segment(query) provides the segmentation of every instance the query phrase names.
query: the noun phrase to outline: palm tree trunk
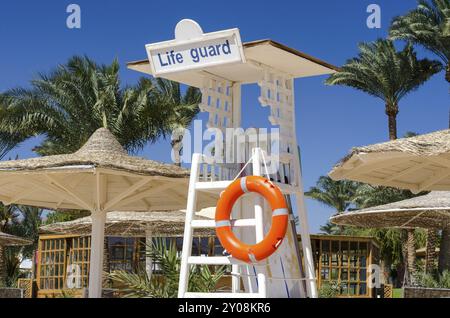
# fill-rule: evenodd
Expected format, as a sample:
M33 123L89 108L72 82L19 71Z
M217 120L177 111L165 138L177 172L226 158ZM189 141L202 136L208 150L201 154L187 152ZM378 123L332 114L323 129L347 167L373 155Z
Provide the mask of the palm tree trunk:
M440 248L438 269L440 273L441 273L446 270L450 270L450 226L446 227L448 228L443 229L442 234L442 238Z
M436 262L436 249L437 235L436 230L432 229L428 229L427 232L426 250L425 263L425 273L433 273L435 268Z
M389 140L393 140L397 139L397 123L396 118L398 114L398 107L399 106L386 104L386 114L388 117Z
M181 166L181 158L182 144L184 136L182 133L175 134L175 132L174 131L172 138L171 145L174 157L173 156L174 162L174 164L178 166Z
M445 77L448 82L450 83L450 62L448 65L447 63L446 70L446 77Z
M4 252L4 248L1 244L0 246L0 287L2 287L6 282L7 275L6 268L5 257Z
M407 242L406 246L407 252L407 267L409 276L409 280L412 286L413 284L414 286L415 271L416 273L415 263L416 257L415 246L415 242L414 229L408 229L407 232Z
M416 270L415 263L416 259L415 244L414 229L407 229L404 238L403 255L405 266L405 268L403 280L406 285L414 285ZM388 117L388 121L389 137L390 140L397 140L397 121L396 119L399 112L398 109L398 105L394 104L390 104L386 103L386 113Z

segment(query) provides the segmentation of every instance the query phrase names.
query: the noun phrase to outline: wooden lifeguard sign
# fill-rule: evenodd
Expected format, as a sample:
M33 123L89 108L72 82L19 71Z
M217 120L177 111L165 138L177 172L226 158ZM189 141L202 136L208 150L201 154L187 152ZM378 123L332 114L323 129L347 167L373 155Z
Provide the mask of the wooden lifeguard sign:
M205 34L198 24L191 20L181 20L175 28L175 40L147 45L148 60L128 63L129 68L138 71L200 88L202 93L201 110L209 113L208 127L216 128L224 132L228 128L241 128L241 85L258 83L261 91L259 99L261 106L270 108L269 122L272 126L279 127L279 136L275 143L279 146L274 156L273 139L261 138L251 141L234 139L231 154L234 163L229 163L224 157L230 157L230 152L216 152L213 158L198 153L194 154L192 160L179 287L179 297L293 297L317 297L315 273L302 185L299 149L297 145L295 123L294 78L335 73L336 68L329 64L270 40L255 41L242 44L238 28ZM276 252L268 258L256 264L245 263L228 255L211 257L191 255L193 230L197 228L216 227L215 221L195 220L197 194L202 191L216 194L218 199L222 191L238 178L246 175L265 176L281 189L290 206L291 224L282 243ZM271 210L261 196L249 192L235 204L231 222L234 232L241 241L252 244L262 241L271 224ZM194 264L232 265L232 293L188 293L189 267ZM298 227L301 238L301 249L298 245L296 229L291 203L295 199L298 218ZM267 164L278 161L277 171L268 171Z

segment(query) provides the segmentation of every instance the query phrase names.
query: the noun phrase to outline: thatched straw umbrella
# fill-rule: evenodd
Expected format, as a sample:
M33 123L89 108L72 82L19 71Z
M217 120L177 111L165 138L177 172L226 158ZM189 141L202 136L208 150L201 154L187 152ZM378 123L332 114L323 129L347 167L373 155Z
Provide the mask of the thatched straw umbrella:
M153 237L183 237L186 215L185 211L175 210L177 211L128 212L116 211L107 213L105 225L105 236L118 237L145 237L147 250L151 244ZM40 233L65 234L79 235L81 236L90 235L92 230L92 217L89 216L65 222L59 222L46 225L40 227ZM109 272L109 268L108 254L105 249L103 264L104 271ZM149 277L152 272L152 259L146 256L146 267ZM202 229L197 231L197 235L213 235L212 229ZM197 215L197 220L207 220L212 218L205 217L201 215Z
M4 282L6 278L6 268L4 252L4 247L9 246L21 246L28 245L32 244L32 241L19 237L5 233L0 231L0 283Z
M348 225L371 228L400 228L407 229L422 228L432 230L443 230L443 237L440 250L439 261L439 270L450 269L450 232L447 230L450 226L450 192L442 191L436 191L429 194L397 202L364 209L342 213L331 217L331 221L336 224L343 225ZM431 266L433 255L427 254L426 266L428 270Z
M142 158L129 156L112 134L104 127L95 132L81 149L72 154L43 157L23 160L5 161L0 163L0 200L6 205L14 203L53 209L79 209L91 211L93 224L92 228L91 257L89 287L89 297L101 297L102 265L106 211L139 211L180 209L186 207L189 171L174 165L164 164ZM214 205L216 200L208 200L205 194L199 201L207 206Z
M353 148L350 154L337 164L329 174L332 179L337 180L347 179L376 185L393 187L411 190L414 194L423 191L450 191L450 130L444 130L428 134L412 137L399 139L383 143L362 147Z
M337 180L347 179L376 185L407 189L415 193L423 191L450 191L450 130L441 130L433 133L386 142L363 147L357 147L352 149L349 155L342 159L329 174L332 179ZM443 229L443 238L450 236L450 228ZM413 231L408 229L408 236L411 241L413 235Z
M185 219L186 215L184 211L177 210L175 211L162 211L140 212L121 212L117 211L107 213L105 225L105 236L128 237L148 237L149 233L155 237L183 237L184 231ZM45 233L70 234L77 235L90 235L92 226L92 217L89 216L65 222L61 222L45 225L40 227L40 232ZM198 220L207 220L207 217L198 216ZM206 229L205 234L212 234L210 230Z

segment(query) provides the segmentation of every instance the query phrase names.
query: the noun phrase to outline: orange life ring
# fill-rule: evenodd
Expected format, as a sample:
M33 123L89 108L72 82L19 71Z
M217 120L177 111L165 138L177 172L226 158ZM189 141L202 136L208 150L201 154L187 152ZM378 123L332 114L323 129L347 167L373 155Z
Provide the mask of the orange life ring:
M248 263L256 263L267 258L275 252L282 242L287 230L289 215L285 199L280 189L267 179L257 176L248 176L236 180L223 192L217 204L215 218L217 236L224 249L235 258ZM262 195L270 204L272 211L272 225L266 237L260 242L254 245L249 245L242 242L234 235L230 219L233 206L240 196L248 192L253 192Z

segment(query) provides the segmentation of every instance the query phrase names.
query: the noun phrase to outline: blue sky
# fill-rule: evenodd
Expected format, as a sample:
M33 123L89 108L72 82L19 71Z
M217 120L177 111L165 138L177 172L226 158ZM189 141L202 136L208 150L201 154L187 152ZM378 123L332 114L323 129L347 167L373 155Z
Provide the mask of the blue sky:
M270 38L339 66L357 53L357 43L385 36L391 20L394 16L402 14L415 6L416 0L376 0L272 1L142 1L133 0L61 1L27 1L0 1L0 92L15 87L29 85L29 81L40 72L47 72L59 63L63 63L73 55L86 55L102 63L109 63L117 57L122 65L121 76L123 84L133 84L142 75L126 69L125 62L145 58L144 44L172 39L175 24L184 17L194 19L208 32L235 27L239 27L243 41ZM352 146L368 144L387 140L387 120L382 102L355 90L339 87L328 87L323 84L325 76L296 80L297 132L302 152L304 183L306 189L315 184L318 177L327 173L330 169ZM408 131L423 133L448 128L448 87L441 72L401 102L398 123L399 137ZM254 86L245 88L243 92L243 126L263 127L268 125L266 112L259 108L257 100L258 89ZM317 203L307 200L311 232L318 232L320 224L324 224L333 211ZM168 141L162 140L146 147L140 155L156 160L170 161L170 147ZM82 29L72 31L66 27L66 8L71 2L81 6ZM366 25L366 7L372 3L380 4L382 12L382 29L369 29ZM10 158L18 154L22 159L35 156L30 149L40 141L38 137L24 143L10 153ZM420 56L431 57L419 48Z

